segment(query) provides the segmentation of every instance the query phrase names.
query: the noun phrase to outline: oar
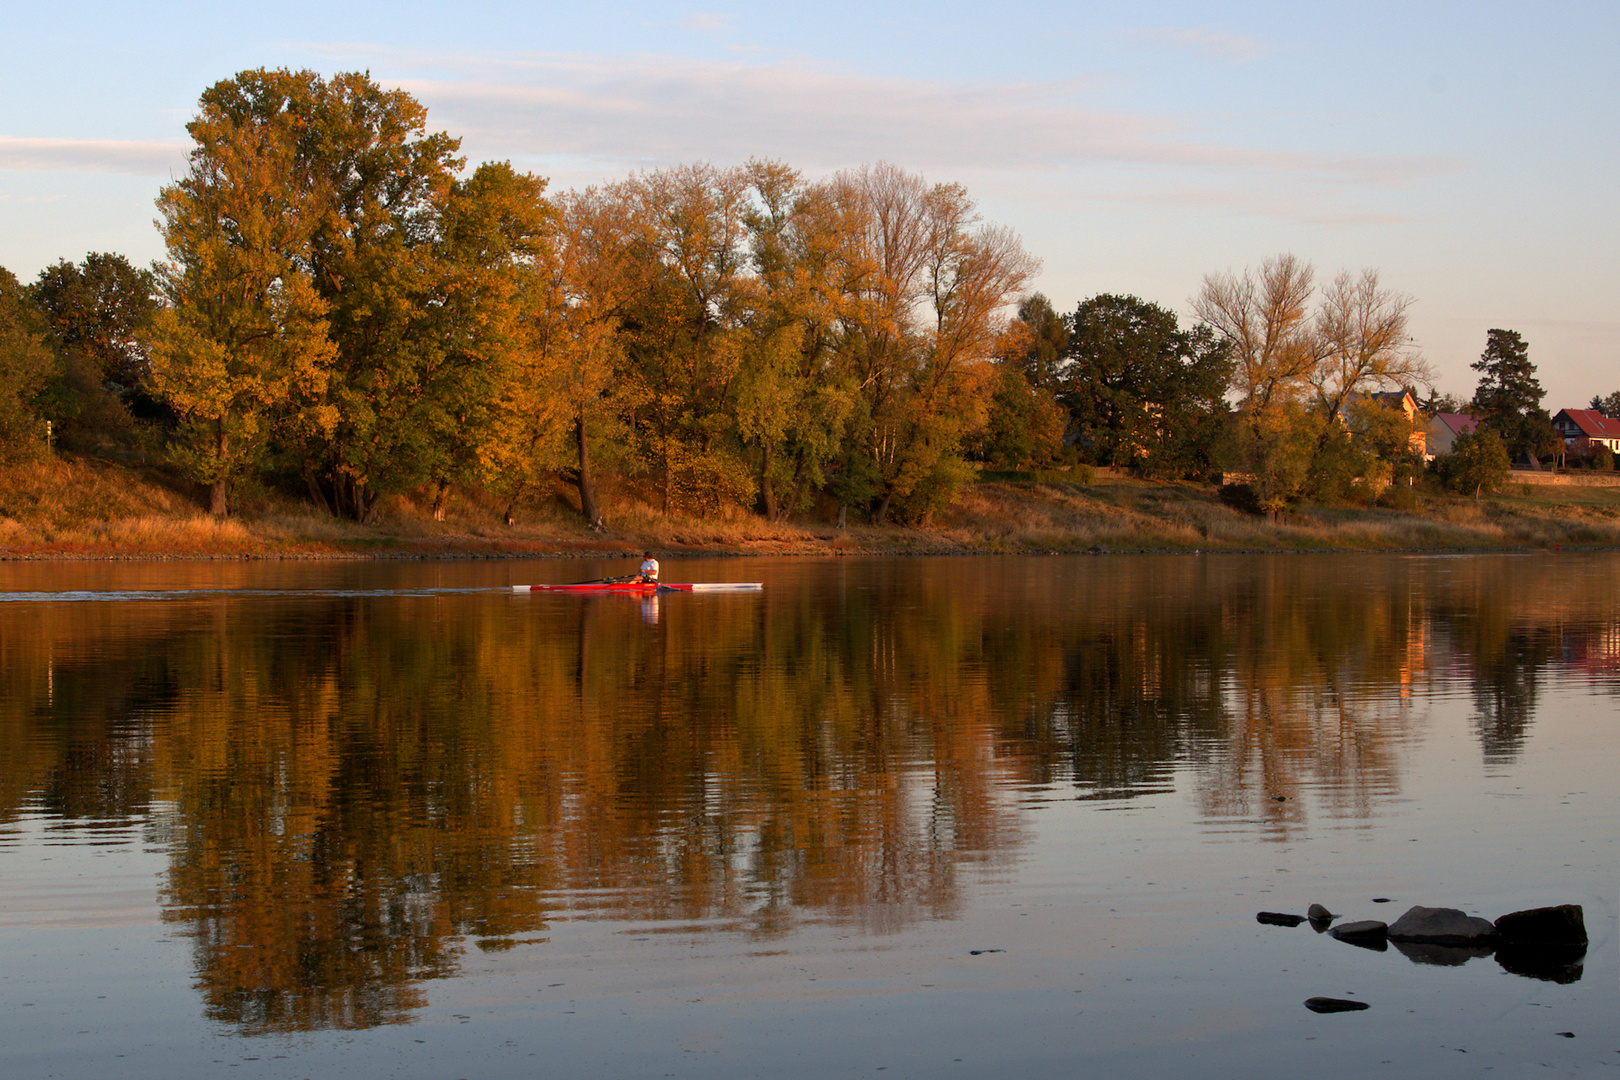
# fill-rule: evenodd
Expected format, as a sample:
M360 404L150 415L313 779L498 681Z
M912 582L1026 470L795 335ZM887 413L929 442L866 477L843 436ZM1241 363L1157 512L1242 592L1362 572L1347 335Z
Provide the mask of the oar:
M633 581L639 575L631 574L618 576L595 579L572 583L577 585L596 584L612 584L627 583Z

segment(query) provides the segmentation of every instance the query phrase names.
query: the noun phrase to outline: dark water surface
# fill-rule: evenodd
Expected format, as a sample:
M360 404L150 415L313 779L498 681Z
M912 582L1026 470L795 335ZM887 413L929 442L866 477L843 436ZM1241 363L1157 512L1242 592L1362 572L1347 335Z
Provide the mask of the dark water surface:
M665 560L669 580L766 582L759 595L513 596L509 584L575 580L628 569L595 563L0 564L0 1077L489 1077L1575 1076L1620 1075L1620 555L1051 557L873 560ZM1489 954L1358 949L1311 930L1257 924L1257 911L1302 912L1315 901L1350 919L1392 920L1414 903L1490 917L1541 904L1582 903L1592 945L1579 963L1524 973ZM1314 995L1363 1000L1366 1011L1320 1015L1302 1006Z

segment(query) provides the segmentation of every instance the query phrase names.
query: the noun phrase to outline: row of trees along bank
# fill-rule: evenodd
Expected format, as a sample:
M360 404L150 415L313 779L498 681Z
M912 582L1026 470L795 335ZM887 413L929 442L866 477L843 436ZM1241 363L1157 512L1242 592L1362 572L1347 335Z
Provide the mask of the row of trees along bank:
M776 519L823 503L867 512L873 521L925 521L972 476L971 459L1008 469L1068 460L1128 467L1160 477L1199 476L1221 466L1250 475L1263 507L1346 491L1352 480L1408 468L1410 425L1366 404L1368 390L1429 385L1429 370L1405 334L1409 298L1382 288L1375 272L1341 275L1318 292L1310 265L1283 255L1250 272L1210 275L1193 304L1197 326L1134 296L1098 295L1063 317L1042 296L1023 293L1038 265L1009 230L982 222L967 191L878 163L812 183L785 164L755 160L735 169L693 164L560 195L504 162L465 169L456 138L428 131L422 105L361 75L252 70L202 94L187 172L157 199L169 259L149 273L107 254L50 267L29 290L0 277L5 444L21 453L41 411L70 439L161 438L157 451L205 487L211 511L224 515L241 481L297 488L328 511L365 521L381 495L427 489L443 502L455 486L490 490L514 507L553 498L560 485L592 525L604 522L603 480L667 512L706 513L741 504Z
M253 468L300 475L314 500L363 521L379 494L425 485L483 484L518 502L564 476L593 524L603 519L595 476L603 467L632 477L663 511L701 512L754 497L772 517L802 508L817 490L885 517L925 518L963 480L962 439L982 424L999 311L1016 299L1036 265L1010 231L982 224L966 191L877 164L812 185L784 164L756 161L735 170L690 165L547 199L543 181L496 162L460 178L456 139L425 132L425 111L405 93L383 91L363 76L253 71L204 93L189 174L163 191L159 203L170 259L162 286L168 301L150 332L151 385L178 415L177 443L192 474L210 485L212 511L223 514L231 478Z

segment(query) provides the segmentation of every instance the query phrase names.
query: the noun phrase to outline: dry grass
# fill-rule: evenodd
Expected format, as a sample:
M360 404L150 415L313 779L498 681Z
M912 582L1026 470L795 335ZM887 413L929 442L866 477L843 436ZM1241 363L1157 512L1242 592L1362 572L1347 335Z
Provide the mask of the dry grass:
M301 502L262 491L240 500L234 516L220 521L202 512L190 490L159 473L80 459L0 470L0 557L297 557L495 553L530 555L629 554L648 546L667 551L715 551L762 554L946 553L950 552L1272 550L1425 550L1620 545L1620 489L1594 496L1590 489L1575 489L1566 501L1552 488L1480 501L1428 493L1411 512L1363 507L1305 507L1276 522L1246 515L1221 503L1213 489L1194 484L1157 484L1105 473L1088 485L1055 478L978 484L925 528L851 526L842 530L823 520L772 523L740 510L707 518L666 515L643 503L620 498L610 506L610 528L601 534L587 530L571 508L560 502L523 509L509 526L504 505L492 497L457 492L442 522L433 519L431 493L385 500L367 526L334 518Z

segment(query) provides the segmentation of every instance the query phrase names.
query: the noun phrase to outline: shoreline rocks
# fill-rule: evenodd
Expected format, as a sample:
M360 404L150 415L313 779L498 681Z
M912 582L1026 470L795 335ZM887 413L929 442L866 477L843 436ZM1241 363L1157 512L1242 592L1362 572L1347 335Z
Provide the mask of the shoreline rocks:
M1412 963L1435 966L1461 966L1470 960L1493 955L1506 972L1524 977L1567 984L1582 979L1588 942L1582 907L1575 903L1515 911L1491 921L1454 908L1432 908L1416 904L1392 924L1374 920L1361 920L1330 926L1335 917L1325 906L1312 903L1306 916L1290 913L1261 911L1255 916L1259 923L1293 928L1308 920L1316 933L1328 933L1336 939L1372 951L1386 952L1391 944Z

